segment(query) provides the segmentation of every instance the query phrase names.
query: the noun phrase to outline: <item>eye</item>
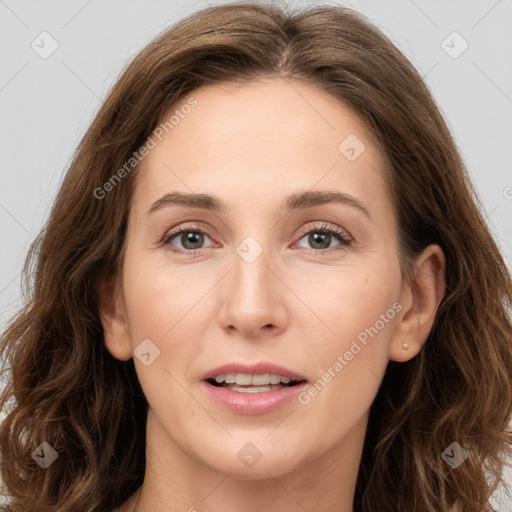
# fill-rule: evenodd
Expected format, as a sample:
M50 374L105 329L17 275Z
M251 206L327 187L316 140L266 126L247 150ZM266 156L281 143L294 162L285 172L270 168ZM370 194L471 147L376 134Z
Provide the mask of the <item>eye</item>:
M336 226L330 225L322 222L320 225L314 226L307 231L305 227L299 231L299 236L302 236L299 242L307 236L307 243L311 244L311 248L300 246L314 253L327 252L326 249L333 249L338 246L341 249L350 246L353 241L346 231ZM210 239L210 231L197 225L182 225L167 233L161 243L169 246L171 251L177 253L192 253L204 249L205 237ZM339 243L333 247L330 244L336 240Z
M300 231L299 235L308 235L307 236L307 242L313 250L313 252L318 252L333 248L330 243L338 240L338 247L343 248L350 246L352 240L346 231L336 226L323 223L323 224L314 227L306 232L304 229ZM302 236L299 242L305 238L306 236ZM307 249L309 249L309 247L300 246Z
M162 241L162 244L169 245L172 252L181 253L192 252L196 250L204 249L203 245L205 241L205 237L210 238L209 231L196 225L183 225L175 229L174 229L167 233ZM175 243L181 244L175 249ZM176 242L171 242L176 238Z

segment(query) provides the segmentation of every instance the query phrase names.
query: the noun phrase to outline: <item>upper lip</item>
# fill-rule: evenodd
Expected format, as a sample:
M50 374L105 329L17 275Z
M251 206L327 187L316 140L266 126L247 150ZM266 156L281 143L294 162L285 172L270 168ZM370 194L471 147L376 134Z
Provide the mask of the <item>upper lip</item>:
M272 374L287 377L294 381L302 381L307 380L306 377L279 365L274 363L262 361L263 362L251 363L228 363L208 371L202 375L201 380L214 379L219 375L224 374L244 374L257 375Z

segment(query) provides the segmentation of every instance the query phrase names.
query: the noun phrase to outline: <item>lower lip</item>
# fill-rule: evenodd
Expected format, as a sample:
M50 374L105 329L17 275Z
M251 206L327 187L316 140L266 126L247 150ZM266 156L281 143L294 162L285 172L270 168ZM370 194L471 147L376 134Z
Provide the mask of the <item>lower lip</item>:
M263 414L271 412L288 402L292 401L307 386L307 382L303 382L292 386L287 386L280 389L264 392L247 393L232 391L226 388L215 386L206 381L202 381L201 383L214 401L219 405L236 413L250 415Z

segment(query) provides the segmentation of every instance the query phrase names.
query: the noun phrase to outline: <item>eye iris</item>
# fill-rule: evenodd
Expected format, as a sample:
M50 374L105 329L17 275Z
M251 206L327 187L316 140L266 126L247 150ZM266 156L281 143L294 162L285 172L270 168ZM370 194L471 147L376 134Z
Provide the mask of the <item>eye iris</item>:
M329 247L331 238L331 234L325 233L326 234L316 233L310 233L308 242L314 246L314 244L319 242L322 246L320 247L315 247L318 248L327 248Z
M204 242L204 238L205 234L200 231L186 231L185 230L171 238L179 237L184 249L194 250L201 246ZM308 234L308 242L316 249L324 249L329 248L333 234L326 230L327 231L313 231Z
M182 233L181 239L183 246L184 247L188 249L196 249L197 245L201 246L204 240L204 236L202 233L194 232L190 232L186 233ZM189 241L191 244L192 242L192 246L188 246ZM193 244L195 243L196 245Z

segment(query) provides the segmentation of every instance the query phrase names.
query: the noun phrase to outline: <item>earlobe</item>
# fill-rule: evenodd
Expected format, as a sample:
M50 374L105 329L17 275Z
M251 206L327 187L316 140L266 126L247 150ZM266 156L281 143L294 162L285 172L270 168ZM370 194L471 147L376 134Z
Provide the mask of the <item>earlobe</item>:
M426 341L432 329L439 306L445 294L445 256L440 246L434 244L428 246L417 259L413 281L409 287L404 288L401 304L407 305L404 309L396 327L390 349L389 360L403 362L410 360L418 354Z
M125 361L131 358L133 354L130 342L122 292L116 275L112 274L101 279L99 287L99 314L104 332L104 341L106 347L113 357Z

